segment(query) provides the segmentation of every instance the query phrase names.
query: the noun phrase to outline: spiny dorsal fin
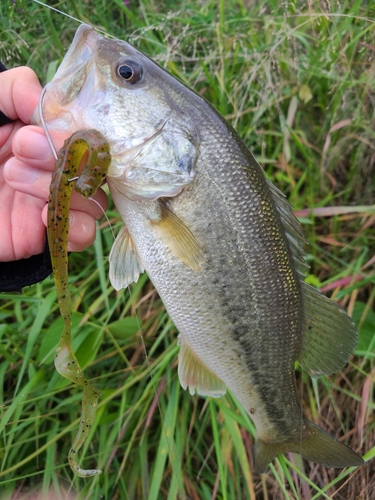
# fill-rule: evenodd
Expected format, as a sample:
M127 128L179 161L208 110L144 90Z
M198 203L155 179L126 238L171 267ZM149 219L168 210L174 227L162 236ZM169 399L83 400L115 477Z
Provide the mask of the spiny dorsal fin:
M124 225L116 238L111 250L109 258L109 276L112 286L117 290L125 288L132 282L137 282L139 275L144 272L144 268L140 261L135 247L127 229Z
M192 269L196 271L200 271L202 258L201 250L194 236L185 224L165 205L160 202L160 218L157 220L150 219L152 226L162 240L174 254L177 257Z
M302 351L299 360L300 364L314 377L329 375L342 369L355 349L358 341L357 329L353 321L341 307L330 299L324 296L317 290L306 283L302 283L304 300L305 322L303 333Z
M191 349L184 339L180 333L179 340L180 349L178 357L178 373L181 385L184 389L188 388L191 395L195 395L195 391L201 396L220 397L224 395L226 391L226 387L223 381L216 376L212 371L207 368Z

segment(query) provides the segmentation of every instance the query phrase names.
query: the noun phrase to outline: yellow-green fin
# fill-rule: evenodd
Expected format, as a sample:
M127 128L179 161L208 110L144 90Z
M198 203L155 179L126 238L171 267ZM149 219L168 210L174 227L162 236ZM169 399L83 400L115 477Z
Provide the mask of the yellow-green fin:
M181 385L185 390L188 388L191 395L195 395L195 391L201 396L220 397L224 395L226 391L226 387L223 381L216 376L212 371L207 368L191 349L182 336L180 334L179 339L180 350L178 357L178 373Z
M177 257L192 269L196 271L200 271L201 265L201 250L194 236L184 223L167 207L163 204L160 204L160 218L157 220L150 219L152 226L162 240L174 254Z
M260 440L256 440L254 449L255 459L254 467L257 472L264 473L268 465L278 454L283 453L292 452L301 454L304 458L328 467L342 468L352 466L359 466L364 463L363 459L349 447L338 440L308 420L308 428L307 437L297 442L273 443L266 443Z
M124 225L116 238L111 250L109 258L109 276L112 286L117 290L125 288L132 282L137 282L140 273L144 272L144 268L140 261L135 247L127 229Z
M342 369L353 352L357 344L358 338L356 326L352 320L340 306L320 293L319 291L307 284L303 282L304 311L305 323L304 325L302 343L302 351L298 360L311 376L316 377L324 375L329 375Z

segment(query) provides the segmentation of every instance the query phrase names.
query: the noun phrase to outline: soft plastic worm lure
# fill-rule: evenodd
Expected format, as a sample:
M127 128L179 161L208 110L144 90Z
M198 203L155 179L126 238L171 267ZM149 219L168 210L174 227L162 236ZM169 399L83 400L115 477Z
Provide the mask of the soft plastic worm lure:
M78 386L83 387L82 414L78 431L68 456L70 467L79 477L88 477L100 474L100 470L85 470L79 467L76 460L76 454L86 439L95 418L100 393L85 377L74 353L72 348L71 331L71 321L72 313L71 298L68 286L68 244L69 222L69 205L73 185L77 191L87 198L93 196L107 174L111 159L109 145L106 139L96 130L78 131L65 141L63 148L59 152L51 182L48 209L48 236L53 272L60 312L64 322L64 328L55 355L55 365L58 372ZM81 174L77 176L77 171L86 151L88 155L85 168Z

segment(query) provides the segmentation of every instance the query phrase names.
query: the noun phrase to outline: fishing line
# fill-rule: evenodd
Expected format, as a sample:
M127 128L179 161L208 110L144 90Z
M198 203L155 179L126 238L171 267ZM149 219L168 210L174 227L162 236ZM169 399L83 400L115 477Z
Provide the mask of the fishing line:
M98 201L93 198L89 197L87 199L93 202L99 207L107 222L111 232L113 240L115 240L115 236L113 228L111 223L104 209L100 204Z
M82 21L76 18L75 17L63 12L52 6L44 3L39 0L32 0L36 3L42 6L52 10L69 18L80 23L82 23Z
M52 6L48 5L44 3L39 0L32 0L36 3L51 10L55 11L55 12L71 19L81 24L83 23L83 21L56 8ZM112 38L116 39L116 37L99 28L95 28L95 30L108 36Z
M47 138L49 144L54 156L56 161L58 158L58 156L54 145L51 137L46 123L44 119L43 112L43 107L42 105L46 91L46 87L44 87L41 94L38 104L38 111L41 123Z
M167 431L161 407L159 398L157 394L157 390L154 378L152 372L150 361L148 356L147 349L145 344L143 335L138 316L133 299L131 291L130 284L127 287L130 297L131 304L134 311L137 324L138 332L141 339L142 346L144 353L151 382L154 392L156 399L161 421L164 434L167 444L170 460L171 465L177 481L179 489L182 493L182 487L180 481L179 475L177 473L177 468L173 460L172 447L168 437Z

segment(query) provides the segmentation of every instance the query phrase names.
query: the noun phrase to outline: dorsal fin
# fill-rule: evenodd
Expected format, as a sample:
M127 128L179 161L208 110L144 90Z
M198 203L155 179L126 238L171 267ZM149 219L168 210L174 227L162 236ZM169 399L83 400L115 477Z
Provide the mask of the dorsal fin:
M316 289L304 282L306 269L309 267L304 260L305 254L303 247L306 242L297 220L287 199L272 183L268 181L269 186L286 234L297 272L299 273L302 287L304 310L304 319L302 349L298 360L303 367L314 377L329 375L342 369L355 349L358 339L356 327L352 320L340 306L330 299L324 296Z
M302 350L299 360L300 364L308 371L311 376L317 377L334 373L342 369L355 349L358 339L357 330L353 321L341 307L330 299L324 296L316 289L306 283L303 283L304 311L304 323Z

